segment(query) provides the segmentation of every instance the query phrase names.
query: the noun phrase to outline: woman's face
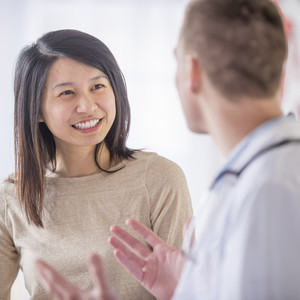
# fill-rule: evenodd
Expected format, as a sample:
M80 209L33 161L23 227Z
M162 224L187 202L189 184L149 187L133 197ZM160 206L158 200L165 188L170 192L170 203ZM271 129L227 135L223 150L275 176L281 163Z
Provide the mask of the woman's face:
M45 123L53 135L56 145L57 150L63 147L94 146L103 140L109 131L114 121L116 115L115 98L113 91L107 76L100 70L68 58L59 58L51 67L47 76L42 102L41 121Z

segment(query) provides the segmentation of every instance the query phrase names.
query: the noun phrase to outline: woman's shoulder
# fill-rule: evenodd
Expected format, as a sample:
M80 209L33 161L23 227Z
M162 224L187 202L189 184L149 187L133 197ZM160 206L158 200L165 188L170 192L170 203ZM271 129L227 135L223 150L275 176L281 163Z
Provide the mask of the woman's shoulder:
M15 198L11 196L15 195L14 194L14 184L12 180L11 179L12 177L7 178L7 179L0 181L0 209L1 213L5 208L6 210L7 203L7 199L10 198Z
M174 177L184 177L184 174L181 168L178 164L171 160L154 152L141 151L137 151L134 155L134 161L135 159L137 165L143 166L147 173L152 174L154 174L159 177L163 176Z
M13 176L9 176L9 177L3 180L0 180L0 198L2 198L5 194L9 194L13 193L14 187L14 178Z
M134 160L135 160L139 163L143 163L148 165L151 166L155 166L155 165L159 166L163 168L168 167L172 167L179 168L179 167L176 163L165 157L160 155L155 152L151 152L145 151L139 150L141 151L136 151L133 156Z

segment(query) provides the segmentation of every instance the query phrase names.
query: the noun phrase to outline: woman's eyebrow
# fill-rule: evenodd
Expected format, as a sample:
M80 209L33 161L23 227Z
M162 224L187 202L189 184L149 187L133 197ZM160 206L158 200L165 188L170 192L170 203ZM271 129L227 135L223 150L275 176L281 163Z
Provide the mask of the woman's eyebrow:
M108 80L108 77L105 75L100 75L96 76L92 78L89 80L90 82L93 81L103 78L106 78L104 79Z
M61 83L54 85L52 89L54 90L60 87L72 85L74 83L70 82L64 82L62 83Z
M60 83L53 86L53 90L54 90L61 87L73 85L73 82L62 82L64 83ZM107 80L108 80L108 77L105 75L99 75L94 77L90 79L89 78L89 82L91 82L99 79L104 78Z

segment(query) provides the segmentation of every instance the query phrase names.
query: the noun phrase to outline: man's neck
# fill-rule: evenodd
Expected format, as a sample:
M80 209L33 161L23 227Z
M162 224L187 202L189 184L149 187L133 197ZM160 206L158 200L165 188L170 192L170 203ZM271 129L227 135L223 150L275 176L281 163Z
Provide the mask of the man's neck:
M262 124L272 119L279 117L283 115L278 101L275 97L271 99L245 99L238 102L231 101L226 101L222 108L215 110L215 114L211 116L211 121L209 125L211 135L222 152L227 157L234 147L244 138Z

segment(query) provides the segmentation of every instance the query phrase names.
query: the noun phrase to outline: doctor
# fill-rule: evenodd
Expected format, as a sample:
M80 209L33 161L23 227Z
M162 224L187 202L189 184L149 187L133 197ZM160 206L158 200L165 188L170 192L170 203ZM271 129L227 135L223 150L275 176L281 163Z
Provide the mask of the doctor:
M138 233L152 246L153 251L144 246L118 226L113 226L110 242L115 248L115 256L145 287L159 299L224 299L229 300L252 299L300 299L300 125L292 116L283 116L279 103L281 75L286 52L286 44L282 21L274 4L268 0L195 0L188 5L175 54L178 64L176 83L189 128L194 132L211 134L218 147L227 158L227 162L217 175L210 188L201 200L194 219L189 224L182 252L166 245L153 233L134 220L128 220L127 225ZM37 262L36 268L45 287L57 299L118 299L107 281L98 256L93 254L90 265L97 282L94 291L80 291L62 278L50 267L41 261ZM194 228L197 241L192 241ZM130 247L125 247L122 241Z

